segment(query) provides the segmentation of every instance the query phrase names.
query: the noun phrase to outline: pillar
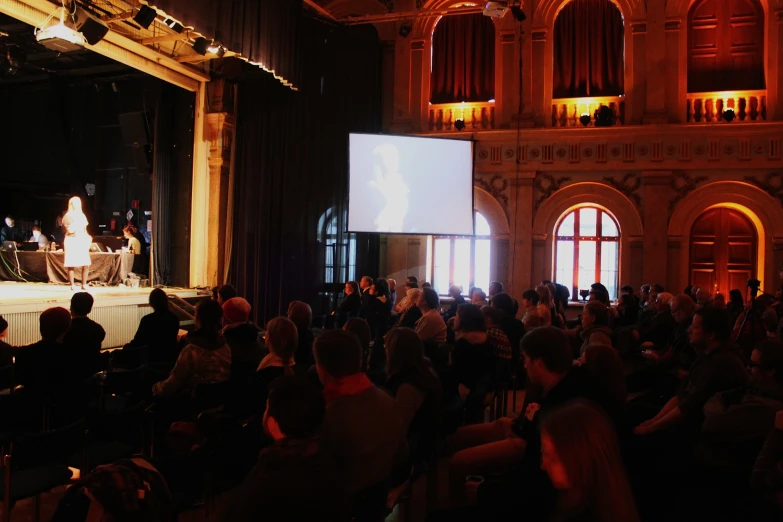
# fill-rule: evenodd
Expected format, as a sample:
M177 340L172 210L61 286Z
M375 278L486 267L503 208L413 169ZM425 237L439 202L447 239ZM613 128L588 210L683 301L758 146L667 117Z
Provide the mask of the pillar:
M396 133L408 133L411 129L411 116L410 111L412 94L411 87L411 39L399 37L395 40L394 51L394 68L393 83L392 120L390 130Z
M511 178L511 195L509 204L510 228L511 235L508 246L509 272L509 285L512 295L518 299L524 291L532 286L533 280L533 239L532 235L533 215L533 204L535 171L524 171L516 174Z
M207 103L206 83L201 83L196 93L194 126L193 173L191 204L190 266L190 273L189 282L191 287L204 287L211 286L207 268L208 264L207 259L210 254L208 235L203 232L208 230L211 220L209 202L209 169L208 165L209 147L206 137L206 117Z
M641 173L644 181L643 192L643 200L644 234L642 251L643 255L643 279L645 283L658 283L663 284L667 281L668 233L668 219L666 219L671 192L672 171L645 171Z
M631 24L631 40L630 49L626 48L626 79L630 79L630 85L626 82L625 89L627 101L626 112L626 124L637 125L643 122L643 118L646 110L647 96L647 24L643 22Z
M509 29L504 29L500 31L496 40L495 79L495 98L496 124L497 128L510 128L512 120L518 114L519 96L519 70L518 63L515 59L517 48L516 32L513 27Z
M647 67L646 74L648 80L646 84L646 110L644 118L644 123L655 124L667 123L668 117L666 106L666 63L665 2L649 2L647 9L648 16L647 21L646 54Z
M686 119L687 103L687 47L686 29L682 20L678 19L665 21L665 45L666 51L665 62L666 107L668 115L668 122L674 124L685 123Z
M552 78L552 70L551 45L548 45L547 30L534 30L531 36L531 59L530 63L531 85L531 98L529 107L536 127L551 126ZM546 56L549 50L549 57Z

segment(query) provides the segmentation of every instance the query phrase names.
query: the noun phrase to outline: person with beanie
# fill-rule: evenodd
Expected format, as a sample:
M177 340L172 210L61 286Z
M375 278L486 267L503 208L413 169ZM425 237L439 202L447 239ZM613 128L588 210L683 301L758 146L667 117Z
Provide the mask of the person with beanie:
M265 352L263 342L259 336L259 328L250 320L251 306L246 300L240 297L234 297L224 302L222 306L223 314L223 335L230 348L232 364L231 369L232 380L246 382L255 372Z

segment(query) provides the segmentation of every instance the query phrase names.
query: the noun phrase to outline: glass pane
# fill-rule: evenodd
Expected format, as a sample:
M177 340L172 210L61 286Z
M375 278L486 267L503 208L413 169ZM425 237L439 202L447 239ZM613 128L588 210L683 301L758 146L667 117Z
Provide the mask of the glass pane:
M575 212L572 212L562 220L557 232L557 236L565 236L570 237L574 235Z
M464 290L469 288L470 284L470 257L471 239L456 239L454 242L454 253L453 257L454 269L454 280L452 284L461 286ZM447 293L447 287L444 293Z
M610 299L617 299L617 285L618 263L618 252L619 250L617 242L601 242L601 265L600 282L606 286Z
M573 297L574 292L573 287L573 273L574 251L574 241L557 241L556 264L556 268L555 281L560 284L568 288ZM575 294L578 296L578 292Z
M486 219L483 215L478 212L475 212L475 236L487 236L491 235L491 231L488 223Z
M475 257L474 280L474 285L486 290L489 288L490 276L490 240L475 240ZM463 286L464 293L468 292L470 288Z
M580 236L594 237L597 233L597 210L594 208L582 208L580 211Z
M327 235L337 235L337 218L335 217L329 221L326 231Z
M616 225L613 219L606 213L602 212L601 214L602 218L602 237L618 237L619 233Z
M434 242L434 251L433 287L439 294L446 295L449 286L450 262L450 239L436 239Z
M596 275L595 271L596 263L596 241L579 241L579 248L578 271L578 290L589 289L591 284L596 283Z
M347 280L356 281L356 240L353 234L350 234L351 238L349 241L348 268L348 275Z

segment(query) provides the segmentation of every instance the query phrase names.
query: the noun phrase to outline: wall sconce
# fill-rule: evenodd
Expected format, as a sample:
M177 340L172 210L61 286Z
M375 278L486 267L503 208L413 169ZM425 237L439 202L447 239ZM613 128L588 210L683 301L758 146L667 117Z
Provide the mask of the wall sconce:
M735 118L736 114L734 110L735 109L729 108L723 111L722 117L727 123L731 123Z
M464 119L460 118L456 119L454 124L455 128L459 131L462 131L465 127L465 123Z
M581 124L585 127L587 127L591 122L591 117L588 113L584 113L580 116L579 120Z

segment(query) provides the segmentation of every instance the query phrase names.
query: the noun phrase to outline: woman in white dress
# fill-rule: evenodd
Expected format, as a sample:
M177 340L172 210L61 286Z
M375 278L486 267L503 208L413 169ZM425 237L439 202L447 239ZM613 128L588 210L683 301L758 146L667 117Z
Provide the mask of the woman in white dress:
M74 268L81 267L81 286L82 290L87 290L88 273L91 262L89 250L93 239L87 232L88 221L82 210L82 204L79 197L74 197L69 200L68 212L63 217L62 221L66 231L64 242L64 265L68 270L71 289L76 290L74 279Z

